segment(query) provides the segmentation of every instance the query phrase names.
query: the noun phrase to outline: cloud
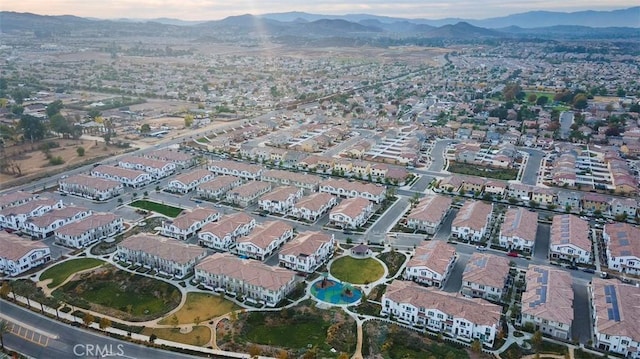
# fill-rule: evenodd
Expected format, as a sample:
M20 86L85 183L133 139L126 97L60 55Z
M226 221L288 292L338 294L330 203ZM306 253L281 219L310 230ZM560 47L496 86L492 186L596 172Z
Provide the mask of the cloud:
M315 1L303 0L170 0L119 0L99 1L73 0L21 0L6 2L3 6L4 10L52 15L68 14L87 17L112 18L150 18L167 17L188 20L209 20L218 19L233 15L297 11L334 15L350 13L366 13L398 17L435 19L449 17L477 19L500 16L533 10L568 11L591 10L606 10L636 6L636 0L609 0L605 2L601 0L512 0L508 1L492 0L451 0L447 1L411 0L319 0Z

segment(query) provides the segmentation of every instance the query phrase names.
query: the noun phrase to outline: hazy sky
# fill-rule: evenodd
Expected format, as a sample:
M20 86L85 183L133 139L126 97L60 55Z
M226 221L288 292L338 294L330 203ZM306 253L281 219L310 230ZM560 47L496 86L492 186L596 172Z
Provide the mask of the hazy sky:
M213 20L230 16L250 13L254 15L275 12L300 11L323 14L365 13L398 17L438 19L448 17L480 19L534 10L568 11L593 10L609 10L637 6L638 0L447 0L308 0L104 0L100 1L90 0L0 0L0 10L36 13L46 15L58 15L67 14L86 17L111 18L151 18L166 17L187 20Z

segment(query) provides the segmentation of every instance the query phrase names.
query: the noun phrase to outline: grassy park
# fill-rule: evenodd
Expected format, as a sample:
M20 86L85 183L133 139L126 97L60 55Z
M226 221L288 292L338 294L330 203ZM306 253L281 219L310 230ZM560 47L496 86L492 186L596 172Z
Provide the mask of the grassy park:
M174 314L177 319L178 324L185 324L203 322L241 308L236 305L236 304L220 296L203 293L192 293L187 293L187 297L184 305ZM173 315L160 321L160 324L172 324Z
M133 321L155 319L173 309L180 303L181 295L177 288L165 282L119 270L112 266L107 266L83 275L77 280L70 281L55 291L53 295L60 296L63 301L83 301L89 304L91 309L120 318Z
M183 210L183 209L151 201L145 200L139 200L131 203L130 206L154 212L173 218L177 217Z
M371 258L361 259L357 259L350 257L343 257L336 260L331 264L330 271L333 276L342 281L354 284L368 284L381 278L384 274L384 267L376 260Z
M52 280L48 285L49 288L54 288L62 283L73 274L80 271L100 266L105 263L104 261L92 258L81 258L79 259L74 259L57 264L46 270L40 275L40 280L45 280L50 279Z
M191 332L187 333L181 333L179 328L145 328L142 332L142 334L150 336L154 333L157 338L170 341L175 342L198 346L202 346L208 343L211 338L211 330L205 326L195 326Z

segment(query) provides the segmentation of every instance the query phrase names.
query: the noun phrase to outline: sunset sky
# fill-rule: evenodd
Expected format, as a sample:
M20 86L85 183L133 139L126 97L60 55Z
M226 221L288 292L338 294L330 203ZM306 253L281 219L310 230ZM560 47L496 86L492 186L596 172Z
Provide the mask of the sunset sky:
M76 0L5 0L0 5L0 10L35 13L45 15L61 15L65 14L85 17L108 18L125 18L146 19L164 17L186 20L214 20L233 15L252 14L256 15L277 12L300 11L312 13L334 15L356 13L364 13L398 17L436 19L451 17L479 19L501 16L534 10L562 11L569 12L584 10L610 10L638 6L638 0L512 0L508 1L498 0L399 0L395 1L385 0L318 0L314 1L304 0L173 0L114 0L98 1Z

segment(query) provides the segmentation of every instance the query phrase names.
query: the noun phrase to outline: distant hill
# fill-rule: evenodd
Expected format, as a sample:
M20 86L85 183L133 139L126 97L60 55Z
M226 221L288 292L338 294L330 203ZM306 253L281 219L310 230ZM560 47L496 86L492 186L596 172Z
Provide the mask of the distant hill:
M367 20L376 20L382 23L391 23L405 21L415 24L424 24L435 26L451 25L461 22L465 22L475 26L495 29L516 26L523 28L548 27L562 25L570 25L594 27L629 27L640 28L640 6L631 8L608 11L588 11L568 12L534 11L480 20L459 18L433 19L410 19L364 14L328 15L311 14L302 12L275 13L261 15L261 17L272 19L284 22L292 21L296 18L312 21L320 19L341 19L354 22L361 22Z
M18 32L31 32L40 37L61 36L81 32L86 36L182 36L201 39L211 39L222 34L226 36L266 36L283 42L301 44L319 44L334 41L341 44L362 44L387 46L417 39L464 41L505 38L575 39L580 38L602 39L609 38L631 38L640 39L640 28L620 26L631 19L634 12L640 16L640 7L608 12L589 12L567 13L533 12L492 19L459 21L449 24L432 25L427 22L434 23L453 20L449 19L437 21L393 18L362 14L325 17L299 12L257 16L248 14L228 17L224 19L199 23L163 18L151 20L139 20L131 19L109 20L90 19L73 16L45 16L27 13L0 12L0 31L5 33ZM616 26L606 27L577 25L570 22L587 21L598 13L599 20L593 24L598 25L615 22ZM561 20L567 24L528 27L532 23L554 23ZM479 23L489 24L479 27Z

